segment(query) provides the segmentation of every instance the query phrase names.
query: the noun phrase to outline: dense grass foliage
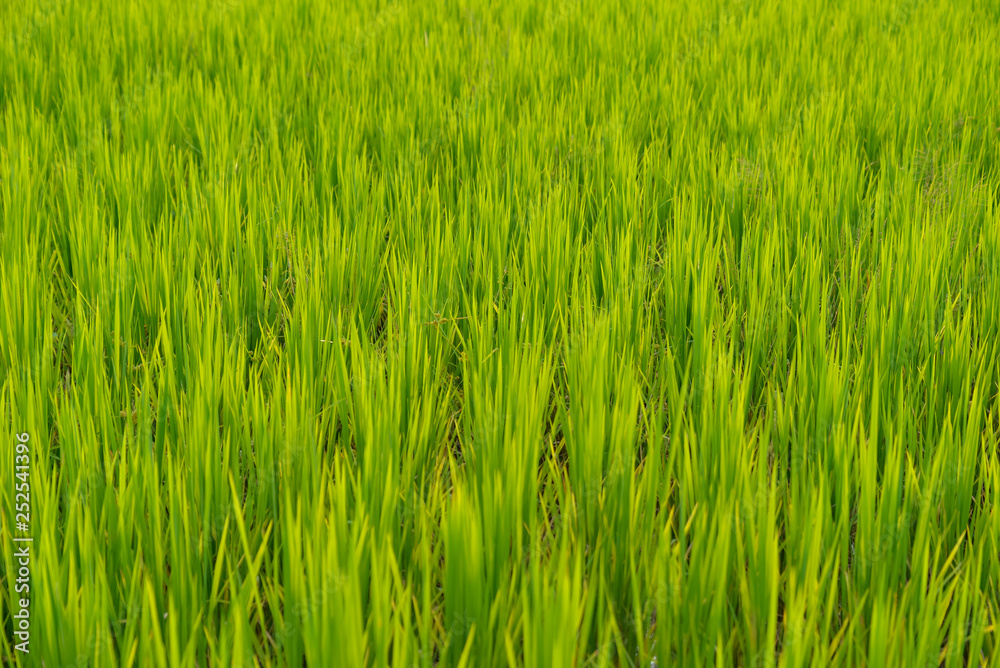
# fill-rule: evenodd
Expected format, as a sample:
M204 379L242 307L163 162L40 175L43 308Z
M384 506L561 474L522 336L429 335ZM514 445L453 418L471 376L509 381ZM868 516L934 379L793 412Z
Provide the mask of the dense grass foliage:
M1000 600L1000 86L1000 9L995 1L789 2L774 0L385 3L314 0L143 1L29 0L0 6L0 402L4 448L22 431L32 436L32 655L20 663L50 666L487 666L982 665L997 655ZM14 468L7 450L0 459L3 653L12 656Z

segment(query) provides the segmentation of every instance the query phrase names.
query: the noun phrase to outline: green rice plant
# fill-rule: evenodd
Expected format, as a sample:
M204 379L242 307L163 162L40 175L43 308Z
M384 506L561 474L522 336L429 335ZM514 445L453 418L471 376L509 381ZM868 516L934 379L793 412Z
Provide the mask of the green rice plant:
M12 454L0 456L0 651L17 666L780 666L997 666L1000 577L1000 162L999 34L996 2L731 0L525 3L303 0L141 1L33 0L0 6L0 431ZM20 637L27 599L29 644Z

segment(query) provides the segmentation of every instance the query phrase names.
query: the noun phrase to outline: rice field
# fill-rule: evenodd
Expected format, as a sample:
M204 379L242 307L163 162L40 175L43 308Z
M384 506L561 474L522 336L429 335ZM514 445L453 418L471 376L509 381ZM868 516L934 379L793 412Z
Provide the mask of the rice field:
M1000 666L1000 5L996 1L556 0L552 2L273 0L25 0L0 6L0 544L0 642L5 666L60 666L540 666L906 666Z

